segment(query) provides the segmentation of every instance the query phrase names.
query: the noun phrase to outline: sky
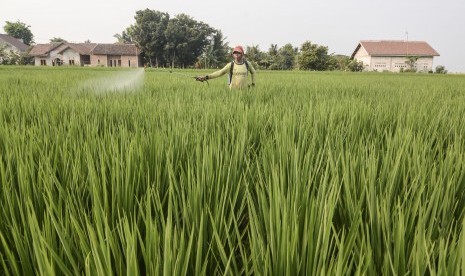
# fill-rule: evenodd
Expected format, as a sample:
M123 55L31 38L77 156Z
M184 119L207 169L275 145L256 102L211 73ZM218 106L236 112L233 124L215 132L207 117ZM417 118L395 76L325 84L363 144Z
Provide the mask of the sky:
M330 53L348 55L352 54L360 40L396 40L425 41L441 55L434 58L433 68L441 64L451 73L465 73L465 0L459 0L332 0L257 0L235 1L199 0L195 1L181 0L99 0L82 0L78 1L56 0L32 0L14 1L0 0L0 33L4 33L3 28L7 21L13 22L20 21L30 26L36 43L48 43L51 38L59 37L71 42L83 42L87 40L97 43L112 43L116 41L114 35L121 32L135 22L134 17L138 10L150 9L168 13L172 17L183 13L216 29L220 29L230 45L258 46L260 50L267 51L271 44L277 44L279 48L290 42L295 47L299 47L307 41L328 47Z

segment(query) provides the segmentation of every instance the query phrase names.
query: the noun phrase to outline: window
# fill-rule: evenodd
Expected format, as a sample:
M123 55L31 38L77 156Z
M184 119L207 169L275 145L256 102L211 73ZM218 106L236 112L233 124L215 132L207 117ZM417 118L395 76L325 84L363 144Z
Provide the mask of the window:
M131 60L128 60L128 66L131 67Z
M100 59L98 59L97 62L97 64L100 64Z
M75 65L75 61L72 59L69 60L69 65Z
M41 59L40 61L42 66L45 66L46 64L46 60L45 59Z

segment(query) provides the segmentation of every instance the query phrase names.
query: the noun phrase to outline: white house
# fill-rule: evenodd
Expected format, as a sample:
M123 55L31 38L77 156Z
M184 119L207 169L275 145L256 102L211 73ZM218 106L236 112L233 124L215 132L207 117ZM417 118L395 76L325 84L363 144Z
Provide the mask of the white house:
M423 41L404 41L364 40L359 43L350 58L363 62L366 71L385 71L398 72L407 69L414 69L417 71L423 71L427 72L433 70L433 58L440 55L429 44ZM410 57L416 57L417 59L414 65L414 68L410 68L408 62Z
M116 67L141 67L140 52L134 44L110 44L88 43L78 43L58 42L60 43L39 44L34 46L29 54L35 58L35 65L53 66L68 65L75 65L82 66L86 65L93 66Z
M5 34L0 34L0 45L6 46L4 50L8 51L12 51L18 53L22 53L26 51L29 46L25 44L20 40L9 35Z

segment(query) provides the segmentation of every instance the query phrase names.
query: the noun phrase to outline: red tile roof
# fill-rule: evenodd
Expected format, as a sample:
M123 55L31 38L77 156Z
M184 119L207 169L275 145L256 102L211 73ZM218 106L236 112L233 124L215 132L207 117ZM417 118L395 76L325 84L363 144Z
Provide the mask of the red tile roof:
M97 55L120 55L135 56L139 54L140 52L136 47L134 44L97 44L95 48L92 49L92 54Z
M63 42L59 42L59 43L40 44L34 45L30 52L29 51L29 55L34 56L44 56L48 55L49 52L63 44Z
M29 46L25 44L20 40L9 35L5 34L0 34L0 42L3 42L9 44L17 49L22 52L25 52L28 47Z
M59 54L60 53L64 52L67 49L71 48L72 49L76 52L82 55L90 55L92 50L94 49L97 44L95 43L66 43L61 46L61 49L57 49Z
M409 55L422 56L439 56L439 53L435 50L427 43L423 41L386 41L380 40L376 41L372 40L362 40L358 45L352 55L352 59L361 47L362 47L367 51L370 56L405 56Z

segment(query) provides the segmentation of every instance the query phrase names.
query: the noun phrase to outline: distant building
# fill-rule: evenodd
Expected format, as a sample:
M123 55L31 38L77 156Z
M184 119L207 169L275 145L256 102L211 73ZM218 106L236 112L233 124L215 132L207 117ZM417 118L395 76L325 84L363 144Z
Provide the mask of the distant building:
M141 67L140 52L134 44L110 44L88 43L78 43L58 42L60 43L38 44L33 47L29 54L34 57L35 65L52 66L68 65L87 66L120 67Z
M23 43L22 40L18 39L6 34L0 34L0 44L1 44L6 46L5 50L10 52L10 50L17 53L22 53L26 52L26 51L29 46Z
M364 63L365 69L367 71L385 71L398 72L408 69L414 69L417 71L423 71L427 72L433 70L433 58L439 55L429 44L423 41L382 41L384 40L372 41L366 40L360 42L357 46L352 55L351 58ZM407 58L413 56L418 57L413 68L407 63L410 60Z

